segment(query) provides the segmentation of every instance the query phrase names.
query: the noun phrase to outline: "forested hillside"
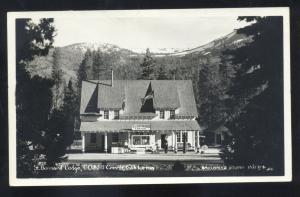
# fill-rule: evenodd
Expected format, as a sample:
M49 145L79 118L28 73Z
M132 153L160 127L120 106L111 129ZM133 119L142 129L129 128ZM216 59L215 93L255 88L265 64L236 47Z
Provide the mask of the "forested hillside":
M222 55L225 50L239 47L250 41L251 39L242 34L237 34L235 31L227 35L202 46L187 50L174 53L152 53L151 50L146 54L137 53L111 44L103 43L82 43L51 49L48 56L41 57L37 57L26 67L32 75L38 75L53 79L58 82L57 87L53 89L54 95L58 95L55 102L58 107L63 99L63 90L70 78L76 85L78 80L78 73L81 65L86 75L86 79L110 79L110 71L114 69L114 79L146 79L141 74L143 71L143 64L150 58L150 62L153 72L150 79L174 79L178 80L185 79L192 79L200 120L204 126L208 126L212 123L217 124L219 117L212 117L210 116L202 117L201 113L211 113L213 114L220 113L213 110L219 110L220 99L226 97L225 93L230 81L230 77L233 73L232 67L222 62ZM54 69L59 71L60 75L53 76ZM55 77L60 79L54 79Z

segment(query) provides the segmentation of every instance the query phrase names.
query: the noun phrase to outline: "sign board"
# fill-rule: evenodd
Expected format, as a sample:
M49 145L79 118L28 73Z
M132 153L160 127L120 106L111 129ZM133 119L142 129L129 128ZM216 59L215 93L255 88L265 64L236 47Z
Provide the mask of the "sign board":
M149 131L150 129L150 124L135 124L133 125L132 126L132 130L145 130Z

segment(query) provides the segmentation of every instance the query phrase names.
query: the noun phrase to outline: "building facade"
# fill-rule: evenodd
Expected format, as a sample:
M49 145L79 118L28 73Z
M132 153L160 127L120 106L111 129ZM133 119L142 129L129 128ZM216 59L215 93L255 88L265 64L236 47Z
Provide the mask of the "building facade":
M91 151L96 152L115 153L138 152L173 151L197 151L200 147L200 139L202 131L196 119L198 115L192 85L192 81L188 80L115 80L99 81L82 81L80 114L81 122L80 130L82 141L82 151L87 152Z

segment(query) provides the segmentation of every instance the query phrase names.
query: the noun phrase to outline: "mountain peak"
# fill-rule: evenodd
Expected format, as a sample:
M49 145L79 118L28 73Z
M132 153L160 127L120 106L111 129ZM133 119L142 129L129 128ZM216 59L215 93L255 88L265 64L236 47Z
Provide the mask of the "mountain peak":
M119 51L122 49L118 46L113 44L101 42L85 42L81 43L77 43L70 45L64 47L68 48L72 48L82 50L84 52L88 49L93 50L91 51L101 50L103 52L110 52L115 51Z

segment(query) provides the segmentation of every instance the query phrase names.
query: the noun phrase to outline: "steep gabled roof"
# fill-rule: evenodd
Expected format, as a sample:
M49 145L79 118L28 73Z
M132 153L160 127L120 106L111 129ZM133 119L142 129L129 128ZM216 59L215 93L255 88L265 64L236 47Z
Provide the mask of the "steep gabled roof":
M153 80L152 83L154 91L154 98L155 96L154 103L154 107L158 109L163 108L161 109L167 108L171 109L175 109L180 107L180 103L177 89L177 85L178 81L172 80ZM184 81L180 81L179 83L180 83Z
M90 102L93 102L92 96L96 89L97 85L97 84L85 81L82 81L82 86L81 97L80 112L81 114L86 113L86 110L88 106L88 104L92 105L95 104ZM96 113L96 108L95 111Z
M114 83L114 84L113 88L110 83L100 83L98 89L98 98L97 107L103 109L120 109L122 108L122 104L124 100L125 97L124 92L124 84L120 83Z
M178 96L179 94L180 108L180 115L185 116L198 116L196 104L194 94L192 83L192 81L190 80L185 80L179 81L180 80L176 81Z
M193 89L191 80L120 80L114 80L112 87L110 80L98 81L94 80L89 82L84 81L83 83L81 95L81 113L85 113L85 109L92 96L93 92L98 91L98 97L96 105L98 109L124 109L124 115L129 116L133 114L138 116L140 112L145 95L150 83L154 92L153 103L155 109L179 109L179 116L197 116L197 112Z

